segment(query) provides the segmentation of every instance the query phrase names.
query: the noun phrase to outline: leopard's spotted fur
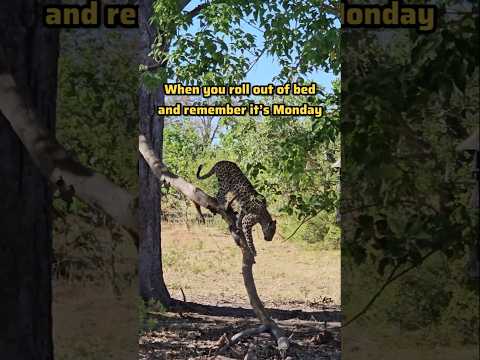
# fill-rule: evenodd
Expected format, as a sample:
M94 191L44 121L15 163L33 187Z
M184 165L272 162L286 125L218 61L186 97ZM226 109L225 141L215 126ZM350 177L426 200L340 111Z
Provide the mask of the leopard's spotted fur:
M256 256L256 251L253 243L252 232L252 228L255 224L260 223L266 241L272 240L276 230L276 222L268 212L265 198L255 190L253 186L235 163L228 161L219 161L203 176L200 175L202 165L200 165L197 171L197 179L205 179L215 174L218 180L219 188L217 195L217 200L221 206L227 207L227 201L231 202L235 201L239 208L239 213L236 226L243 231L249 248L253 255Z

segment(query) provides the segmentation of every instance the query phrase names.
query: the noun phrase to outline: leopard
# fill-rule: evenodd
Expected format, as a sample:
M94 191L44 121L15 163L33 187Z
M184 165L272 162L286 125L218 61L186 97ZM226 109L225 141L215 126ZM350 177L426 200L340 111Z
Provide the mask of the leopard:
M196 175L198 179L203 180L208 178L215 174L217 178L219 187L217 192L216 199L220 206L226 210L234 202L239 209L236 224L237 229L241 229L245 237L249 250L254 257L257 255L252 236L252 227L260 223L265 241L272 241L276 231L276 220L274 220L268 211L265 197L257 192L254 187L235 162L223 160L218 162L205 174L201 175L203 165L199 166Z

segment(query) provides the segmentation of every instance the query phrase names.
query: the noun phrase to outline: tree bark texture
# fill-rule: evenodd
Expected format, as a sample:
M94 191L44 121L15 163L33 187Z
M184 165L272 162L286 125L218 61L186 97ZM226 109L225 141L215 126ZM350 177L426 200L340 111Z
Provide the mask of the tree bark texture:
M140 191L138 211L139 221L139 235L140 239L139 250L139 271L140 295L145 300L157 300L167 306L171 303L171 298L163 279L161 241L161 202L160 183L140 155L139 160L139 187ZM164 104L164 98L163 89L153 90L148 89L142 84L139 91L139 132L148 139L157 155L161 160L162 156L164 118L156 116L155 107ZM141 0L139 10L139 15L141 35L141 64L149 66L154 62L148 55L157 32L149 23L152 13L153 0Z
M0 359L5 360L53 360L51 299L52 228L49 214L51 206L51 196L47 180L35 165L19 138L15 133L3 113L0 113L0 279L2 285L0 289L0 318L2 322L0 329ZM19 92L33 107L41 124L53 132L55 126L58 46L58 34L56 30L47 29L42 26L41 13L45 1L35 0L0 1L0 73L10 72L18 85ZM50 5L56 1L49 1Z

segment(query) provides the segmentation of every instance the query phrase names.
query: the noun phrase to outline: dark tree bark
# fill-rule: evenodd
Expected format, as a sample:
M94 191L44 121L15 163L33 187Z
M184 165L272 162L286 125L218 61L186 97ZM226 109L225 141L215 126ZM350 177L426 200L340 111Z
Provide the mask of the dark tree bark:
M160 183L140 155L139 160L139 186L140 190L139 199L139 235L140 239L139 250L139 271L140 295L145 300L158 300L164 305L168 307L172 300L164 282L162 266L161 235ZM155 116L155 107L164 104L163 88L152 92L142 85L139 92L139 101L140 131L150 142L157 156L162 159L164 117ZM141 35L141 63L148 66L155 65L148 55L156 35L155 29L148 23L152 13L152 0L140 0L139 16Z
M51 298L52 227L49 214L51 206L51 193L46 179L32 161L26 150L1 112L0 115L0 317L0 358L6 360L53 360ZM37 113L39 121L53 132L55 125L58 47L58 32L42 27L41 11L45 1L37 0L0 1L0 72L12 72L21 94ZM56 1L47 1L50 5Z

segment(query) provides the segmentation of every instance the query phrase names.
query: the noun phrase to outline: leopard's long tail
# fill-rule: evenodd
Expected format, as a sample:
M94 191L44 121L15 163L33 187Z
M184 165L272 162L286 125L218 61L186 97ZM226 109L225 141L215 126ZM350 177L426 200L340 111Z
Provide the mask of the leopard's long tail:
M200 173L203 167L203 164L202 164L200 165L199 166L196 175L197 179L203 180L204 179L208 178L214 174L215 174L215 164L204 176L200 175Z

